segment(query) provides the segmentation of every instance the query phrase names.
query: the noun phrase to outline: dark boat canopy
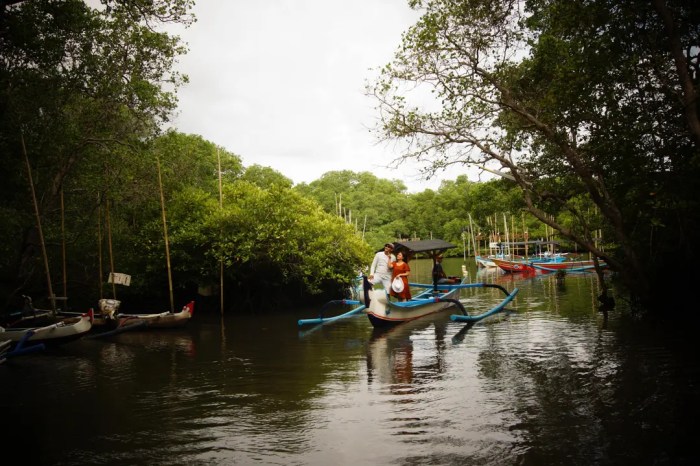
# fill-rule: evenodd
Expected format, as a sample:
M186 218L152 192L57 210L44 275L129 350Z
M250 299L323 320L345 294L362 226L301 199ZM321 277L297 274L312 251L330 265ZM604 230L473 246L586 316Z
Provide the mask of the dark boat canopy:
M454 248L457 246L441 239L433 239L429 240L418 240L410 241L412 240L394 242L394 253L407 250L409 254L413 256L419 253L428 253L432 256L448 249Z

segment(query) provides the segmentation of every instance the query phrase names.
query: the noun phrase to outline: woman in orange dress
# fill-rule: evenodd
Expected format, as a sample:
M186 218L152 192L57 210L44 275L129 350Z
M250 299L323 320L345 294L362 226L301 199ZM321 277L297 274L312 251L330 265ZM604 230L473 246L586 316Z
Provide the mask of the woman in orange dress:
M397 277L401 277L404 285L402 291L398 293L391 288L390 295L397 298L401 301L406 301L412 298L408 282L408 277L410 274L410 267L404 259L404 253L400 251L396 255L396 261L392 263L392 280Z

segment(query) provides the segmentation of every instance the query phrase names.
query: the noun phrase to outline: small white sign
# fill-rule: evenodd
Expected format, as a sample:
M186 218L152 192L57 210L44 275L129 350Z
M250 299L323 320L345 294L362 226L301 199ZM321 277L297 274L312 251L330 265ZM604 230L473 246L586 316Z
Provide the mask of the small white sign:
M108 282L125 286L130 286L131 276L127 274L119 273L110 273L109 275Z

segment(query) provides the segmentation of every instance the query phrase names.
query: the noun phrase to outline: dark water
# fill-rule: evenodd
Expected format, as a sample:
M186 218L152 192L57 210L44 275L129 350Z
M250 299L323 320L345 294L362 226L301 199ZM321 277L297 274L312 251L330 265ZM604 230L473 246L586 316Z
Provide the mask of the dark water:
M597 286L593 276L568 275L560 285L553 276L519 280L495 273L477 274L470 263L470 280L494 282L521 289L510 311L469 327L449 321L449 312L436 318L404 324L388 332L375 333L364 315L309 329L298 329L296 319L316 316L316 309L301 313L265 312L261 317L196 314L186 329L148 333L124 333L110 340L81 340L47 352L0 364L0 391L4 422L0 444L6 454L14 450L22 463L76 465L334 464L419 465L698 465L700 369L691 330L683 325L650 325L628 318L622 301L606 318L596 309ZM496 290L463 291L469 311L485 310L501 298ZM447 273L459 274L461 258L446 260ZM426 265L413 261L414 275L427 275Z

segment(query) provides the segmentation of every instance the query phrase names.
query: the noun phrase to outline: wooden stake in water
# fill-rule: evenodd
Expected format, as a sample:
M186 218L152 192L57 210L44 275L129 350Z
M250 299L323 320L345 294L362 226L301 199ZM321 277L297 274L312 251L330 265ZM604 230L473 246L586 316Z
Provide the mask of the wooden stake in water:
M164 194L162 182L161 170L159 158L156 158L157 163L158 177L160 195L162 216L166 254L166 258L169 290L170 306L170 313L174 312L174 303L172 279L171 264L170 262L169 245L166 216Z
M38 233L44 262L49 298L51 302L52 310L56 312L56 300L52 289L52 285L47 253L41 222L40 214L34 186L32 173L30 164L26 149L24 138L22 132L21 137L22 148L26 164L28 176L35 213Z

